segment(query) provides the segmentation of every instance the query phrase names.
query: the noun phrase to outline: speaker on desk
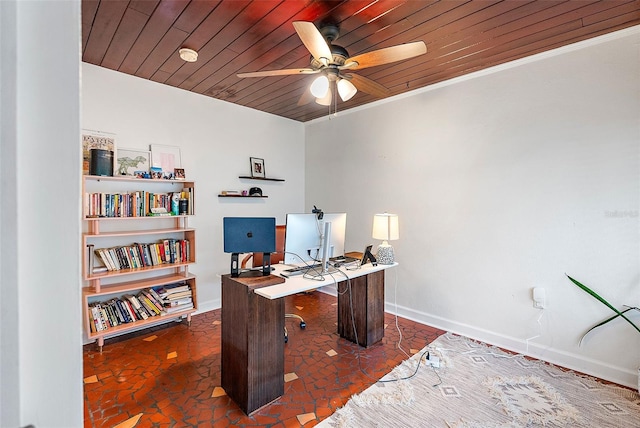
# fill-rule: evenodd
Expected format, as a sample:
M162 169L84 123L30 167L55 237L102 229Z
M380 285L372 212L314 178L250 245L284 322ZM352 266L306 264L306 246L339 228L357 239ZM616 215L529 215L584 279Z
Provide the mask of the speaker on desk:
M90 163L89 174L99 176L113 176L113 159L114 155L113 151L106 150L102 149L90 149Z

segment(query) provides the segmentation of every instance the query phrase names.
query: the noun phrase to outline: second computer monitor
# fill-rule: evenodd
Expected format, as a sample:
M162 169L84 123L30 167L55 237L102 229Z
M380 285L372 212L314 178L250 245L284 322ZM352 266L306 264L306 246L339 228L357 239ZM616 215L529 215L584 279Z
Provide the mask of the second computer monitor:
M331 233L327 240L329 243L329 257L336 257L344 254L345 239L346 231L346 213L325 213L322 219L318 219L317 214L299 214L287 214L286 222L284 263L291 264L299 264L303 262L316 262L322 260L324 243L322 239L325 229L325 223L331 222Z

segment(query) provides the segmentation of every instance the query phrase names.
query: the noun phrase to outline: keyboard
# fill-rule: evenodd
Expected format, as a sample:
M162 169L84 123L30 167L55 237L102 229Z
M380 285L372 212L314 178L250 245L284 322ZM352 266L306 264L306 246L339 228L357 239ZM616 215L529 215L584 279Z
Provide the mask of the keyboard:
M305 265L293 268L291 268L283 270L281 274L286 277L291 276L300 275L305 273L313 269L321 269L322 265L323 264L313 264L309 265Z
M345 263L349 263L357 261L361 260L360 259L352 257L346 256L337 256L339 257L334 257L330 259L333 262Z

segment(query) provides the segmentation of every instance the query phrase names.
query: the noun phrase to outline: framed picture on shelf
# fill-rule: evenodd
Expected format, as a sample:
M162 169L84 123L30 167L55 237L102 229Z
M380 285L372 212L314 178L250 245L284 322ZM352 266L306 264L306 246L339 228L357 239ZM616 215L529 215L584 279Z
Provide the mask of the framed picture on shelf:
M183 180L185 177L185 172L183 168L174 168L174 179L179 180Z
M252 157L250 157L251 173L251 177L258 178L266 178L264 159Z
M150 151L135 149L122 148L117 151L115 175L124 176L136 176L149 171L151 154Z
M153 179L162 179L163 177L163 172L161 168L160 167L152 166L150 168L150 178Z
M115 140L115 135L99 131L83 130L82 140L83 160L83 165L82 172L84 176L90 174L91 154L91 150L101 150L115 154L116 147ZM115 171L115 158L113 161L112 171Z
M150 144L151 158L151 167L157 168L161 168L161 171L173 174L175 168L182 168L180 148L176 146L173 146Z

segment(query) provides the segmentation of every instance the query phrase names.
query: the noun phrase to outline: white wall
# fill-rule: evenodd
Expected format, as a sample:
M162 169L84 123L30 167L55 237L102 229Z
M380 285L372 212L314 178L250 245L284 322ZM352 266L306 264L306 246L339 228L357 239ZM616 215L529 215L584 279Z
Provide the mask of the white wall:
M611 314L609 310L569 282L565 273L589 285L617 306L640 304L639 210L640 206L640 86L639 27L437 86L369 107L338 114L336 118L317 120L306 125L306 209L315 204L327 211L348 211L347 248L358 250L371 241L372 214L384 211L400 214L400 240L393 242L400 265L397 270L397 302L402 315L635 387L636 383L640 334L622 321L591 334L580 348L577 341L588 328ZM531 288L538 286L546 288L548 307L543 313L532 307ZM392 288L396 276L388 274L387 308L394 311ZM633 317L640 324L640 313Z
M148 149L150 144L180 146L182 163L188 179L196 181L196 216L189 220L189 225L196 228L196 245L197 263L189 268L197 277L197 296L200 312L220 307L220 275L230 271L230 255L223 252L222 229L222 218L226 216L275 216L278 224L284 223L286 212L301 212L304 206L304 126L300 123L109 70L89 64L82 63L83 128L114 133L117 147ZM286 182L274 182L239 179L240 175L250 175L249 160L252 156L264 159L267 177L284 178ZM254 199L217 198L222 190L247 189L258 185L269 198Z
M81 162L79 133L80 129L80 1L53 2L3 1L0 5L0 103L1 157L0 167L2 202L0 206L1 327L0 334L0 427L14 427L32 424L38 427L81 427L83 422L79 244L80 240L80 186Z

